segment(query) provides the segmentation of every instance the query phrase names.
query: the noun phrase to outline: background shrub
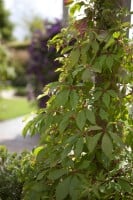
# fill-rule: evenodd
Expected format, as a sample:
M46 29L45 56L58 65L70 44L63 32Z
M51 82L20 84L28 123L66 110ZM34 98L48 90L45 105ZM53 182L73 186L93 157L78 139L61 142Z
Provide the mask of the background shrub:
M19 200L21 199L23 194L22 193L24 183L28 177L28 175L32 176L32 165L34 162L34 160L32 154L27 152L24 152L19 155L16 154L18 153L9 154L5 146L0 146L0 199L3 200Z
M0 45L0 87L2 87L2 86L7 84L9 80L13 79L15 76L15 71L13 67L11 65L10 57L11 59L9 52L5 46L4 45Z

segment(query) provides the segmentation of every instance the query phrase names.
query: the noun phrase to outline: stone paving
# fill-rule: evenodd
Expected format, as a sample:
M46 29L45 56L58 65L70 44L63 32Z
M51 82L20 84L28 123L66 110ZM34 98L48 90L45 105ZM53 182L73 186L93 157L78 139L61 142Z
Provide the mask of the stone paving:
M25 125L23 121L24 117L20 117L18 118L1 122L0 123L0 145L5 145L9 151L10 152L17 152L19 153L23 151L24 150L32 150L38 144L39 136L37 135L33 137L27 136L25 138L22 136L22 132L24 125Z
M25 125L24 120L24 116L13 119L4 121L0 121L0 145L5 145L9 151L10 152L15 152L19 153L23 151L24 150L31 150L35 147L37 146L39 140L39 136L37 135L32 137L28 136L25 137L25 139L22 135L22 132L23 128ZM1 97L8 98L8 99L13 98L14 98L14 90L5 91L7 90L0 92Z

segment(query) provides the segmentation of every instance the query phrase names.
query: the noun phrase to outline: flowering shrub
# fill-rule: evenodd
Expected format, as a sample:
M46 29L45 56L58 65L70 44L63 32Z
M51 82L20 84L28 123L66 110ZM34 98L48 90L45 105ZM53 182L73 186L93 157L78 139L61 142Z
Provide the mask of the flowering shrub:
M28 68L28 72L30 76L30 80L33 86L34 93L36 97L41 93L44 86L50 82L53 81L57 80L58 75L55 72L56 69L59 65L59 63L54 59L58 56L54 47L51 47L48 49L47 43L50 38L51 38L60 31L61 27L61 23L60 21L56 21L56 23L52 24L46 26L46 30L47 34L45 35L40 31L38 30L35 32L33 34L32 42L29 49L30 55L30 63ZM44 108L47 97L44 98L42 98L39 102L39 106Z

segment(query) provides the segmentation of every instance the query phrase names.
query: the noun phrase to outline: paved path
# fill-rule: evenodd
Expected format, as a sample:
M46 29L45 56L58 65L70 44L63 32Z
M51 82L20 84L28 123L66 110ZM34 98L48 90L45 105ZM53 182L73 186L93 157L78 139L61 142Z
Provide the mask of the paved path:
M1 122L0 123L0 145L6 145L10 153L11 152L17 152L19 153L23 151L24 150L32 150L36 145L37 147L39 136L37 136L37 135L31 138L30 136L26 136L25 139L22 135L22 130L24 126L23 117L19 117L19 118L14 119Z

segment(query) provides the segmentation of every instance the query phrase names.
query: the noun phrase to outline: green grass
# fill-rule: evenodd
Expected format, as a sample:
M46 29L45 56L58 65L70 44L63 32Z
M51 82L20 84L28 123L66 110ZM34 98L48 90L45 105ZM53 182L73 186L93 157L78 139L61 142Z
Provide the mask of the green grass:
M6 99L0 98L0 121L14 118L28 114L34 110L35 110L35 106L34 106L29 102L28 102L26 98L22 98Z

